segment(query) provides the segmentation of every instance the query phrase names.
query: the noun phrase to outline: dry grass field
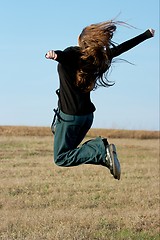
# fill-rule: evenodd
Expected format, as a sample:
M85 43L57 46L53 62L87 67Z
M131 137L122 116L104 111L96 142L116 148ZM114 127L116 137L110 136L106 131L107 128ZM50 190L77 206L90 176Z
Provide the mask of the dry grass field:
M160 217L160 209L159 202L160 198L159 165L159 133L143 131L94 130L89 133L87 138L102 135L109 135L109 141L116 143L122 170L122 177L120 181L114 180L107 169L101 166L83 165L77 167L67 168L58 167L53 164L53 138L48 128L7 127L0 127L0 226L0 240L7 240L87 240L156 240L160 239L159 231Z

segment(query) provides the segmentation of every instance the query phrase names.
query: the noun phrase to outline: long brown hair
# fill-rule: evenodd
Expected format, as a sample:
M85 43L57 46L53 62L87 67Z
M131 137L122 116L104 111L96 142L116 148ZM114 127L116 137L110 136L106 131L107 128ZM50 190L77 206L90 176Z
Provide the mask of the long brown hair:
M80 68L77 73L76 84L77 86L87 92L92 90L96 88L98 86L110 86L114 84L112 83L111 83L107 80L106 75L111 65L110 48L113 44L111 40L114 32L116 30L116 26L114 22L112 21L108 21L106 22L102 22L97 24L93 24L84 28L81 33L79 37L79 45L81 53L80 64Z

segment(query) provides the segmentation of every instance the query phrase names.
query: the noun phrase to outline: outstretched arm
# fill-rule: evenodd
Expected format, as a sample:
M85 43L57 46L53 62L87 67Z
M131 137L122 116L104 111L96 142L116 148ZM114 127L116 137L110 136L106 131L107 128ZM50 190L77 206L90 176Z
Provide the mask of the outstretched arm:
M45 57L48 59L56 60L57 62L69 65L69 64L74 65L72 64L76 64L79 59L80 51L79 52L79 47L69 47L62 51L60 50L51 50L46 53Z
M155 30L151 29L148 29L148 30L141 34L119 45L112 48L111 51L112 58L116 57L125 52L129 50L139 44L145 40L154 36Z

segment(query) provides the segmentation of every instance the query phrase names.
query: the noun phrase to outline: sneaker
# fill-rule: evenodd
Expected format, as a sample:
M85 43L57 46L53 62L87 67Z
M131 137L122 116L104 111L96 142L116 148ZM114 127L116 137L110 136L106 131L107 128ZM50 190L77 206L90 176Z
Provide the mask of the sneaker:
M106 154L107 152L106 159L106 165L110 170L111 174L115 177L113 178L120 180L121 171L120 164L117 157L116 148L114 144L109 144L111 145L107 145L106 148Z

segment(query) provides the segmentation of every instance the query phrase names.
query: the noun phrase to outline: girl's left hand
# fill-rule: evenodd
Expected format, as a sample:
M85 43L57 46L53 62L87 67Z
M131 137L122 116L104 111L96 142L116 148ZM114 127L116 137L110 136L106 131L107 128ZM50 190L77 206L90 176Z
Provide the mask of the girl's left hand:
M55 50L51 50L47 52L45 56L47 59L51 59L56 60L57 56L57 54L53 51Z

